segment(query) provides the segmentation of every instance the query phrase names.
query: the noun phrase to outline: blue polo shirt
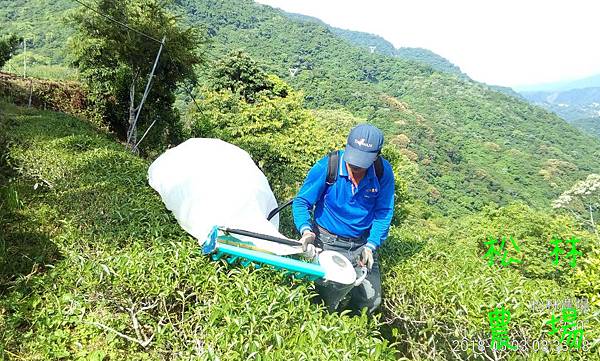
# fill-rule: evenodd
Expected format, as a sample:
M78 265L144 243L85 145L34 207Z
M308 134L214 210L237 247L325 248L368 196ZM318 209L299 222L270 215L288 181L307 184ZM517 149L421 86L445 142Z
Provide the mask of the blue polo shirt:
M388 160L382 159L383 167L383 175L380 180L376 176L374 164L370 166L361 182L355 188L349 177L342 149L340 157L337 181L330 186L326 185L328 162L327 156L318 161L309 172L293 203L292 209L294 221L297 229L301 232L312 226L310 211L314 208L314 219L317 224L334 234L346 237L359 237L369 231L366 244L373 249L379 247L387 237L393 215L394 203L394 177L392 168Z

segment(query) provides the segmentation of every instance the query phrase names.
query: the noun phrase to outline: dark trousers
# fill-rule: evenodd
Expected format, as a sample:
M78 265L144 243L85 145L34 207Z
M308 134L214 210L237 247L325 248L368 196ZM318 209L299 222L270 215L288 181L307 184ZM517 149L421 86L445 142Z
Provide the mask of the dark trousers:
M381 303L381 282L378 258L374 253L374 263L372 268L368 273L366 278L359 286L349 285L344 285L333 282L329 282L320 280L315 283L316 289L322 299L330 312L340 311L343 306L341 303L348 294L350 298L347 306L356 314L360 314L362 309L366 308L368 313L370 314L377 310ZM358 276L361 272L358 263L360 256L362 246L366 243L366 239L362 238L354 239L341 238L329 232L323 228L317 225L316 234L316 245L324 250L330 250L338 252L348 258L354 266Z

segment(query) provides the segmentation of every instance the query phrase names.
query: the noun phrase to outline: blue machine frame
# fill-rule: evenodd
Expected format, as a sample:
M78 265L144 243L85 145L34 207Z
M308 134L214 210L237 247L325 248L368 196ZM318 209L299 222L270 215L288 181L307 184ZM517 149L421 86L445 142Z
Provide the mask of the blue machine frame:
M218 260L225 257L228 263L232 264L239 261L242 266L246 267L252 263L269 265L278 270L285 269L290 274L299 279L307 279L312 281L325 277L325 271L323 267L317 264L298 260L288 257L271 254L229 244L227 243L242 243L239 239L227 234L219 235L220 227L214 226L201 249L204 254L212 254L212 260Z

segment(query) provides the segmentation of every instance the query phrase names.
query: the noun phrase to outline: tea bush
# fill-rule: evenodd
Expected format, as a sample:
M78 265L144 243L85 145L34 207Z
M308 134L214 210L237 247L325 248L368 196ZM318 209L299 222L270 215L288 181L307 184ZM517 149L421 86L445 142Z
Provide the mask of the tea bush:
M577 229L574 220L532 209L525 205L517 203L503 208L486 207L481 213L451 221L431 221L409 222L392 230L391 240L383 249L382 267L384 271L385 313L387 319L395 328L401 348L413 359L529 359L590 359L599 355L597 340L600 335L598 312L599 301L597 288L599 256L596 250L600 243L594 235ZM585 338L591 346L595 341L596 345L586 352L552 352L549 356L541 351L533 352L514 351L493 353L488 346L485 357L476 349L480 339L490 341L490 326L487 314L496 307L504 307L512 313L509 325L511 342L532 345L533 340L545 339L553 345L557 344L558 335L549 335L550 327L544 324L555 314L560 317L560 311L530 309L530 303L538 301L544 305L549 301L577 298L589 299L590 311L579 314L578 320L583 321ZM558 266L553 265L551 240L555 237L565 239L574 236L584 241L576 247L583 253L573 270L568 264L569 257L564 253ZM506 244L507 255L523 262L502 267L499 256L491 267L484 257L488 249L483 244L490 237L497 238L499 249L501 236L512 236L520 250L516 251L509 240ZM465 340L469 346L467 352L459 352L457 345Z
M354 318L326 313L322 307L311 302L313 293L310 284L294 281L266 268L246 269L212 261L198 253L198 244L182 230L146 181L148 162L127 153L111 136L95 131L91 125L62 114L22 109L2 104L1 121L8 131L8 163L14 172L13 181L22 206L8 209L4 191L1 211L3 230L0 240L0 264L22 266L3 268L0 282L0 353L3 357L34 360L57 359L126 360L169 359L270 360L293 359L394 359L395 350L379 334L377 321L364 316Z
M312 285L294 281L268 269L247 269L214 262L199 254L197 242L184 233L145 180L148 162L126 152L113 136L95 130L94 126L63 114L23 109L2 104L0 116L4 147L0 198L3 232L0 236L0 355L13 359L222 359L391 359L401 357L413 359L531 359L598 359L598 286L600 258L596 236L578 229L574 220L517 203L503 208L487 207L480 213L452 220L416 218L411 212L395 212L407 221L396 223L381 251L384 293L383 325L372 319L326 314L321 306L311 303ZM527 350L478 352L479 340L490 340L489 311L502 306L511 311L510 341L531 347L534 339L555 343L545 322L561 311L530 309L529 304L576 297L590 299L590 311L580 313L589 350L557 353ZM513 236L522 253L510 253L524 262L501 267L498 259L491 267L486 263L484 242L490 237ZM564 254L558 267L551 265L551 238L573 236L583 240L578 246L582 253L574 269L567 265ZM385 148L386 156L395 166L401 195L409 192L415 167L396 148ZM309 160L292 159L289 163L273 163L267 175L298 164L308 168ZM248 132L244 145L267 144L267 132ZM304 114L302 124L319 127L319 120ZM294 134L297 123L291 123L280 134ZM271 151L286 151L275 143ZM245 115L259 110L245 107ZM278 107L267 101L258 106Z
M24 105L28 105L31 93L31 106L39 108L59 111L71 114L92 117L92 115L87 108L87 94L79 83L74 81L66 81L60 82L35 78L25 78L9 73L0 73L0 97L15 104Z

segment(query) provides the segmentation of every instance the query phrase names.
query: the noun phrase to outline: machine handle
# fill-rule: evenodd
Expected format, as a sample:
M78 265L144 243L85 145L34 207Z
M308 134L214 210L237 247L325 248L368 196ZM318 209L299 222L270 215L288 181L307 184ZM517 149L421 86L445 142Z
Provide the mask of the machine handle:
M357 279L354 284L355 287L360 285L366 278L368 273L368 271L367 267L363 266L362 268L361 266L361 274Z

